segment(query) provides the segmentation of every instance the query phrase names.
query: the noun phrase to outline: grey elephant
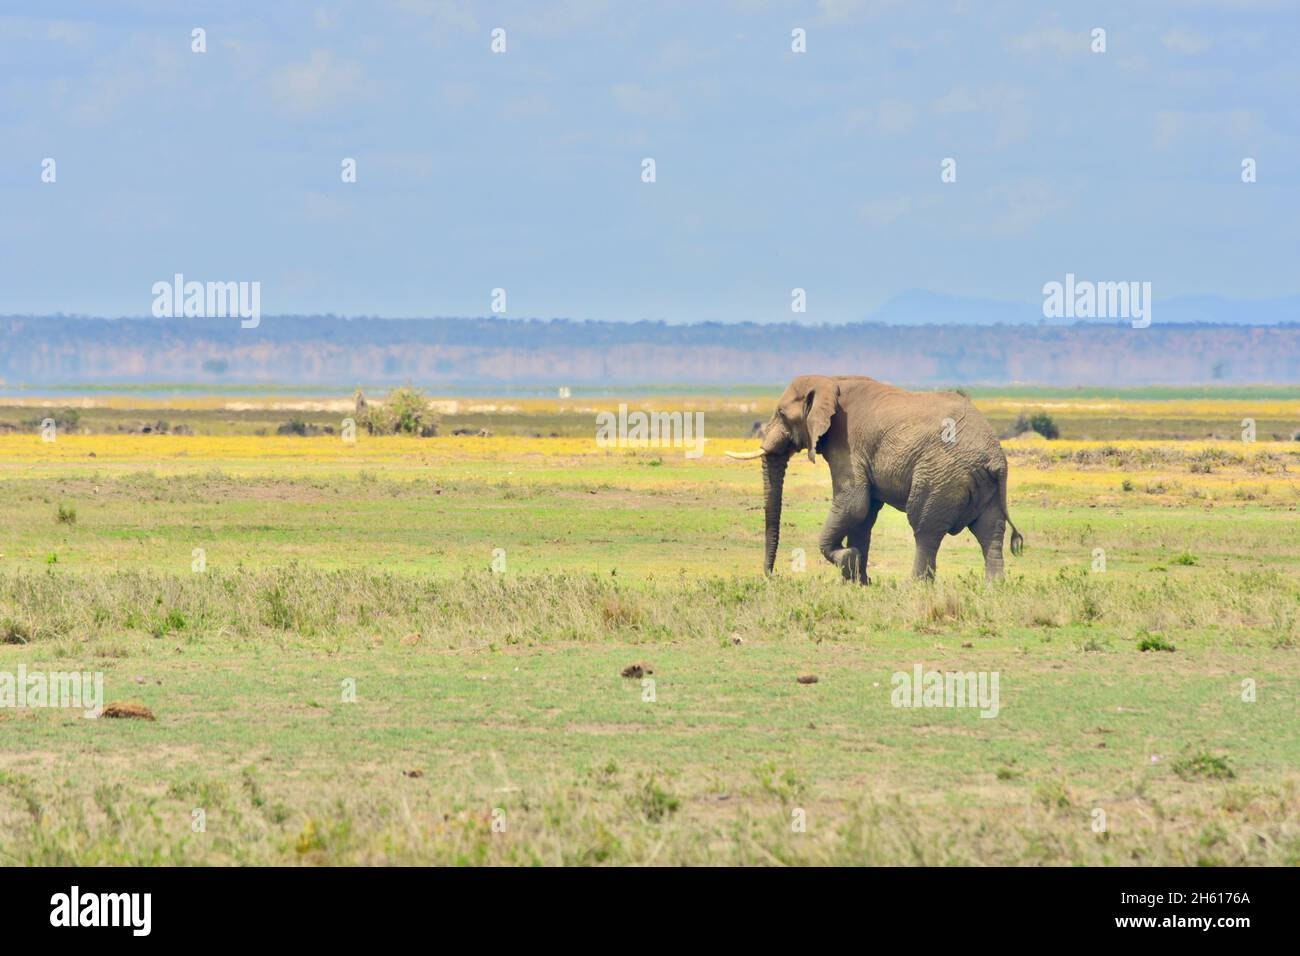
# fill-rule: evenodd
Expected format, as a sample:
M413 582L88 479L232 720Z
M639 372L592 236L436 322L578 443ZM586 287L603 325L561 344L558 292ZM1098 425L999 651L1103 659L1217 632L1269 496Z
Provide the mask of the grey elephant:
M779 399L775 413L763 429L759 451L727 454L737 459L762 459L765 507L765 573L772 573L778 548L784 477L791 454L804 449L812 462L820 451L830 468L833 492L832 508L819 537L822 556L838 566L846 579L868 584L867 561L872 529L881 507L887 504L906 513L915 541L914 577L933 577L937 551L945 534L955 535L969 528L981 545L988 580L1002 577L1004 527L1011 525L1011 554L1022 554L1023 537L1011 522L1007 507L1007 461L998 439L985 419L963 395L946 392L911 392L863 376L807 376L795 378Z

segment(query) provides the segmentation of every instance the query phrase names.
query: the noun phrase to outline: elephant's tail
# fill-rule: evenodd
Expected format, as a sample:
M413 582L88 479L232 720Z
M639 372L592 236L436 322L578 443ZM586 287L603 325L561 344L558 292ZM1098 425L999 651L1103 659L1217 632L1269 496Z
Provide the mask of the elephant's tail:
M1001 512L1012 532L1010 544L1011 553L1015 556L1019 556L1023 553L1024 539L1010 519L1007 501L1007 480L1008 472L1005 464L995 471L998 484L998 490Z

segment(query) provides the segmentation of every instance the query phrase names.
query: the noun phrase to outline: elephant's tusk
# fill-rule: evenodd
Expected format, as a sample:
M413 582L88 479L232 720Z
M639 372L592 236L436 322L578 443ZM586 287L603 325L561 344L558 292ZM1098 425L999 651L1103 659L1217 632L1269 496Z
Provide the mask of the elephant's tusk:
M738 460L752 460L762 456L764 453L761 449L756 451L748 453L742 453L730 451L725 452L726 456Z

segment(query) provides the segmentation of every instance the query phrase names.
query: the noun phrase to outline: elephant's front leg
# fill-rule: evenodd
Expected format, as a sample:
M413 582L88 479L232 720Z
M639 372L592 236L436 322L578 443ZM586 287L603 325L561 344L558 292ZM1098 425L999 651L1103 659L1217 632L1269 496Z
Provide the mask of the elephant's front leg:
M881 501L871 500L869 504L867 516L859 525L851 530L847 536L847 546L859 552L860 562L853 577L862 585L870 584L868 573L869 552L872 530L877 517L883 505Z
M844 488L834 496L831 509L822 530L819 541L820 550L825 558L840 568L842 576L848 580L865 580L866 549L861 534L861 528L870 513L870 494L867 484L854 484ZM850 539L848 547L842 546L846 538Z

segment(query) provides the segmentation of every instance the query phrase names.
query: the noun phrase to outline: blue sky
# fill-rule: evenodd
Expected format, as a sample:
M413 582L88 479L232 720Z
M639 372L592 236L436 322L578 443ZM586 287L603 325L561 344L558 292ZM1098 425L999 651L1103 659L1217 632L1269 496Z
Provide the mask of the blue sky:
M263 312L401 316L488 315L492 289L506 288L508 316L685 321L847 321L865 317L891 297L912 289L962 296L1037 302L1043 283L1065 276L1152 282L1155 298L1208 293L1248 300L1300 292L1300 65L1296 3L1236 0L1153 0L1097 3L895 2L888 0L466 3L443 0L348 2L5 2L0 28L0 313L149 314L152 283L171 278L261 281ZM791 288L807 289L808 313L791 316ZM1257 160L1258 183L1241 183L1242 157ZM358 182L340 182L342 158L356 158ZM957 182L940 183L940 161L956 158ZM790 52L792 28L807 30L807 53ZM206 29L207 53L190 52L192 28ZM490 32L504 27L508 52L492 54ZM1106 29L1106 53L1090 52L1092 28ZM43 158L56 159L57 182L41 183ZM642 158L655 158L657 182L641 182Z

